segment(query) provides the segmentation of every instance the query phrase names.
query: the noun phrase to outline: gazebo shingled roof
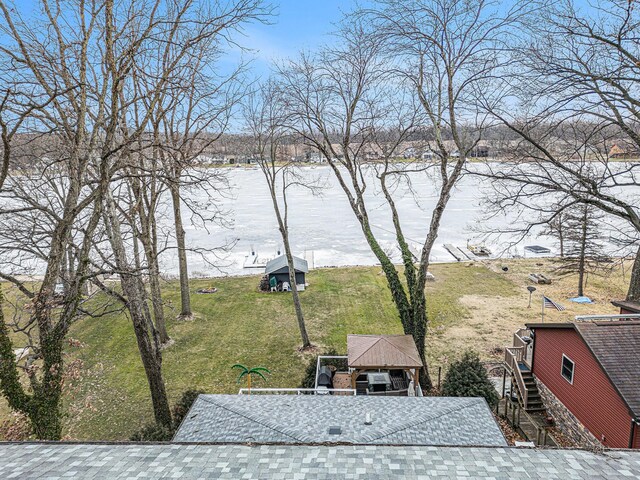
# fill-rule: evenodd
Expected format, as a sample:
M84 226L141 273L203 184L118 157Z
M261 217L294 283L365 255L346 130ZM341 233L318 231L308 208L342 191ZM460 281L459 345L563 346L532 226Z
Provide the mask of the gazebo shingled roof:
M359 369L384 368L397 368L401 369L414 368L422 368L423 364L412 336L408 335L347 335L347 345L348 367Z

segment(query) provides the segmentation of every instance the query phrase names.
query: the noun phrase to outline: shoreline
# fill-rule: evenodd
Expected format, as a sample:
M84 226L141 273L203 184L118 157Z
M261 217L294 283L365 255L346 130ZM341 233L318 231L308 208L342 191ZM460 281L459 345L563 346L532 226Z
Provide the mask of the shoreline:
M449 261L434 261L429 263L429 265L473 264L489 264L497 262L517 262L539 260L556 260L561 257L555 256L540 256L538 257L499 257L468 259L460 261L453 260ZM246 278L247 277L264 275L263 269L259 268L248 269L247 273L210 276L190 276L188 280L192 281L218 279ZM360 264L330 265L318 266L310 269L310 271L321 270L369 268L381 267L379 263L372 264ZM45 275L36 275L18 274L13 276L19 280L26 282L35 282L42 281ZM160 276L163 281L175 281L179 280L179 274L169 274L165 272L160 272ZM104 281L117 281L119 277L115 274ZM0 279L0 284L5 283L12 283L8 280ZM617 260L623 260L625 257L611 257ZM402 268L403 264L393 264L398 268Z

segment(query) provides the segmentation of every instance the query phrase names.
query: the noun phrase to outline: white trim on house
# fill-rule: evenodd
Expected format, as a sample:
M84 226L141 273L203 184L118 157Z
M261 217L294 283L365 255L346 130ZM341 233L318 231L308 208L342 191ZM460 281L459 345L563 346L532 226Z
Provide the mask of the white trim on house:
M563 378L571 384L573 385L573 382L575 370L575 362L566 355L564 353L562 356L561 369L561 373L560 371L562 378ZM565 359L571 362L572 367L571 368L571 379L567 378L564 374L564 363Z

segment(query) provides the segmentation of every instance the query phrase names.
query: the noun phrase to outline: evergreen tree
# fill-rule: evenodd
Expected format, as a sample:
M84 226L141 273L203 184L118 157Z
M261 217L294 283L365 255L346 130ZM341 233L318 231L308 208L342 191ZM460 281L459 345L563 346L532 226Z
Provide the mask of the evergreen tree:
M461 397L483 397L491 407L497 405L499 398L494 386L488 377L487 371L482 364L477 353L470 351L466 351L463 355L461 359L452 363L446 375L444 380L442 393L446 396Z
M559 244L559 254L560 258L564 258L565 254L565 234L566 230L565 223L565 214L561 211L556 214L552 219L547 222L546 227L541 233L542 236L549 236L557 240Z
M583 296L589 274L597 274L603 272L603 265L608 259L600 242L601 234L598 224L602 219L602 215L596 213L595 209L587 205L580 205L569 210L563 215L564 225L564 244L565 250L559 270L564 273L574 273L578 275L577 296Z

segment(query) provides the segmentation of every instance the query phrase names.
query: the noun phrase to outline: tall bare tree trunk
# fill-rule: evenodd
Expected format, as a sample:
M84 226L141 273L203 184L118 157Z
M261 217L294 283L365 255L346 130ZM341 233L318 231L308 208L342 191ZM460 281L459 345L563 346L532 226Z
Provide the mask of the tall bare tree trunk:
M626 298L627 301L640 302L640 248L639 246L636 256L632 269L630 283Z
M579 255L578 264L578 296L583 296L584 294L585 273L586 267L586 255L587 233L588 225L587 208L585 205L581 225L581 234Z
M166 318L164 314L164 303L162 297L160 282L160 275L157 254L152 246L143 242L147 258L149 273L149 282L154 321L156 327L158 331L160 342L165 347L171 340L167 331L166 322Z
M283 233L282 237L289 270L289 276L294 306L302 341L302 349L306 349L312 346L307 332L303 313L298 292L296 278L294 261L290 246L287 231L287 234Z
M159 336L151 317L146 298L146 291L139 272L134 271L130 268L115 206L115 202L111 195L107 195L105 214L105 223L119 274L123 297L126 299L126 305L131 317L141 358L149 386L151 395L155 419L158 425L171 426L171 415L164 382L161 371L162 359Z
M176 239L178 252L179 274L181 302L181 312L178 318L187 319L193 316L191 306L189 284L188 267L186 253L185 231L183 225L180 209L181 205L179 185L175 183L171 183L170 187L173 206ZM179 175L177 181L179 183Z
M269 187L275 212L284 246L289 272L289 277L296 316L302 341L302 350L312 347L307 331L304 316L301 305L295 275L295 266L289 240L288 224L287 220L288 214L288 208L286 194L286 174L283 173L282 177L283 185L282 193L284 205L284 218L281 212L276 193L276 178L275 173L273 176L265 175L269 183ZM271 164L272 169L274 164Z
M141 183L139 178L134 175L131 179L130 192L130 201L134 208L134 214L129 219L134 236L133 248L136 270L140 273L143 269L143 262L139 249L138 240L142 245L143 253L146 260L154 322L159 335L161 345L167 345L170 341L166 326L166 321L164 313L164 304L160 284L160 272L158 260L157 245L156 215L157 195L154 185ZM139 172L144 172L145 167L143 163ZM135 220L139 220L139 226ZM152 175L156 174L154 169Z

